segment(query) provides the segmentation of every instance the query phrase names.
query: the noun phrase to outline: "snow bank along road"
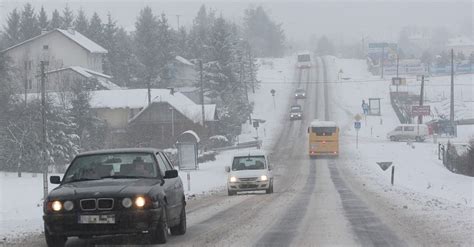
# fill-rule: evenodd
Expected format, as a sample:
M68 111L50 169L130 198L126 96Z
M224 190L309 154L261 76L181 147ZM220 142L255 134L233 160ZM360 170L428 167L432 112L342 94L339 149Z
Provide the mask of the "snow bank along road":
M354 178L349 178L338 164L338 159L322 159L310 160L307 154L307 127L310 121L315 118L331 120L331 111L327 96L330 89L327 78L324 59L318 58L313 68L299 71L295 74L296 87L307 87L307 99L298 101L303 107L305 115L303 121L291 121L286 118L280 120L286 122L271 153L271 160L275 168L275 193L269 195L258 193L247 193L229 197L224 192L194 200L188 201L188 231L184 236L170 237L168 245L173 246L326 246L330 245L363 246L449 245L449 243L430 242L429 234L422 233L423 229L416 228L418 232L402 231L389 225L397 215L383 213L392 210L389 205L382 203L372 204L378 197L365 195L366 191L353 185ZM143 239L139 237L103 237L92 240L70 239L67 246L83 246L125 244L144 244ZM45 246L42 236L32 236L20 245ZM387 208L373 209L373 205ZM419 234L425 237L415 238ZM406 225L407 230L412 226Z

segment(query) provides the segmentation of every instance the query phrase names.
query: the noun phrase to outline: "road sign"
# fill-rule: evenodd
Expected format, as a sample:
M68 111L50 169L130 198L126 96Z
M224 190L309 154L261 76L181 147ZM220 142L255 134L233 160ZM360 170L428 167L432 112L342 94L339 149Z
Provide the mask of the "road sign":
M360 114L356 114L354 117L354 119L357 121L355 122L359 122L362 118Z
M361 128L361 122L357 121L355 122L354 123L354 127L357 131L358 130Z
M392 162L376 162L384 172L386 170L392 165Z
M270 91L273 97L274 95L275 97L276 90L272 89L270 90L272 91Z
M430 106L428 105L424 105L422 106L412 106L412 116L429 116L430 114Z
M259 121L254 121L253 123L253 127L256 128L260 127L259 126Z

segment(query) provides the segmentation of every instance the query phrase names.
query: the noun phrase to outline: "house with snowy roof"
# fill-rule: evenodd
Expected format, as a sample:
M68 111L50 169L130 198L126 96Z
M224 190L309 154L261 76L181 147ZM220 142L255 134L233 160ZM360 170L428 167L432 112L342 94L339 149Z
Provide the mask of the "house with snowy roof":
M96 87L99 89L107 89L116 88L110 80L110 76L104 75L102 67L104 55L107 54L107 50L80 33L72 29L65 30L61 29L55 29L50 31L46 31L37 36L10 47L0 52L10 57L18 74L18 86L24 89L25 93L30 93L39 92L40 88L40 79L38 75L41 61L47 61L46 74L53 76L52 80L47 76L46 89L53 92L59 88L67 88L67 84L73 81L87 80L95 79L93 80L101 84Z
M194 102L181 92L173 92L168 89L151 89L150 93L151 97L151 104L148 103L148 89L123 89L121 90L101 90L92 92L90 104L98 118L107 122L107 127L111 133L108 138L108 142L111 146L122 147L125 145L142 145L163 148L169 147L176 143L177 137L185 131L190 130L195 131L202 140L211 135L215 134L215 125L218 120L216 104L204 104L204 115L203 112L203 106Z

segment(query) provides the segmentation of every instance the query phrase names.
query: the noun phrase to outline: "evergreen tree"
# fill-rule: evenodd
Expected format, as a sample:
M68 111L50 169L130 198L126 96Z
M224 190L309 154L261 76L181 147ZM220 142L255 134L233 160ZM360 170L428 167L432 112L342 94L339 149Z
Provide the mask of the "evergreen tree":
M215 20L215 13L210 10L210 14L206 9L205 5L202 5L199 10L197 15L193 22L193 26L189 34L189 39L188 43L189 49L189 57L192 58L202 59L204 61L208 61L208 57L207 59L206 56L208 49L208 45L209 41L210 31Z
M84 35L87 35L88 30L89 26L88 20L82 8L80 9L79 9L78 13L74 22L74 29L80 33Z
M73 26L74 19L74 15L72 11L72 10L69 9L69 6L66 5L65 9L63 10L63 14L62 19L61 17L62 23L61 28L64 29L72 28Z
M174 32L175 38L175 46L176 54L183 57L189 58L190 53L188 47L188 39L189 37L184 27L181 27L175 34Z
M159 65L160 73L159 75L161 79L159 87L166 87L171 79L172 76L171 71L171 67L173 62L175 58L175 50L174 52L175 45L173 42L172 34L168 22L164 12L158 20L158 24L157 33L158 37L159 59Z
M48 18L46 12L45 13L44 9L42 5L39 15L38 19L39 23L39 26L41 31L46 30L48 30L49 24Z
M99 16L95 11L91 18L87 34L86 36L93 41L99 44L99 45L103 45L103 25L101 20Z
M9 15L7 18L7 24L4 28L5 32L4 31L4 35L6 42L7 46L11 46L16 44L20 42L21 41L20 22L20 15L17 10L18 9L14 9Z
M133 47L133 43L132 39L123 28L119 28L116 33L116 43L117 49L115 54L114 63L112 70L112 74L116 83L121 86L128 87L132 86L132 82L136 82L134 76L138 74L138 60L134 53Z
M245 11L244 24L244 31L245 37L249 42L252 48L257 54L259 56L282 56L284 51L284 46L285 38L284 33L281 27L281 24L277 24L272 21L261 6L260 6L255 9L250 8Z
M20 37L22 41L29 39L38 35L42 32L41 31L37 17L31 4L27 3L24 7L24 8L21 14L20 23Z
M103 65L103 69L105 74L113 74L113 68L114 68L116 63L117 63L116 59L118 50L117 49L116 33L117 31L116 23L112 18L110 12L107 17L108 17L107 22L104 26L103 34L103 38L104 42L103 45L106 50L108 50L107 56L105 57Z
M148 6L141 10L135 25L136 29L134 40L135 48L135 53L140 63L140 70L139 75L143 86L152 87L158 79L160 67L160 49L157 42L158 38L158 22L152 11L153 10Z
M55 9L52 14L51 23L50 21L49 29L52 30L57 28L61 28L63 25L63 21L58 10Z

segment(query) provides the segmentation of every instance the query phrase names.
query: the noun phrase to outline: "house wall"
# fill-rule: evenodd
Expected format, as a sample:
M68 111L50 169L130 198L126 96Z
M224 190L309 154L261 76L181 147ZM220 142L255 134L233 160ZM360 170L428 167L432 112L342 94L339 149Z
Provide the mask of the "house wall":
M25 88L28 93L40 92L40 81L37 75L40 69L40 60L49 61L49 65L45 68L48 71L71 66L79 66L97 71L102 72L102 54L96 54L90 53L80 45L63 35L59 31L55 31L48 34L7 51L6 53L12 60L13 64L19 71L21 80L17 82L21 88Z
M107 125L108 128L113 131L114 130L121 130L125 129L128 125L128 122L130 118L131 118L140 111L140 109L122 108L113 109L107 108L96 108L98 109L94 109L95 114L98 118L106 121Z

